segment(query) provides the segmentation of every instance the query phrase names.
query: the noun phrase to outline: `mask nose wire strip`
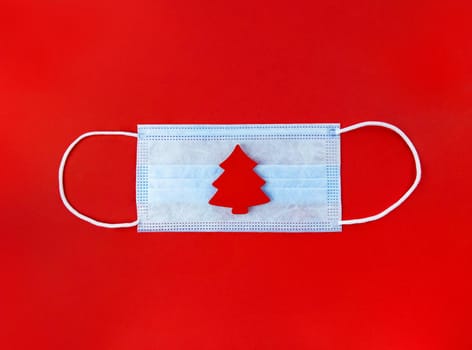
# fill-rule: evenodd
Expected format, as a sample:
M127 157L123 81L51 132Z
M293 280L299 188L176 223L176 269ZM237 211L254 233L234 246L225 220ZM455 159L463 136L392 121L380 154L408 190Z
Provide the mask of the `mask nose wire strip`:
M345 220L340 220L338 224L342 225L359 224L374 221L382 218L400 206L413 192L417 187L421 179L422 173L420 159L417 151L413 143L403 131L394 125L385 122L375 121L368 121L359 123L337 130L337 134L341 134L347 132L364 127L372 126L388 128L400 136L407 145L413 156L416 170L416 176L414 181L410 188L394 203L384 210L375 215L361 218Z
M124 228L133 227L138 224L138 219L132 222L118 223L108 223L99 221L92 218L81 213L70 204L65 193L64 186L64 171L67 159L74 148L80 141L88 137L95 136L125 136L137 138L137 133L121 131L90 131L92 132L87 132L81 135L70 144L64 153L61 160L58 172L59 190L60 197L65 207L75 216L93 225L106 228Z

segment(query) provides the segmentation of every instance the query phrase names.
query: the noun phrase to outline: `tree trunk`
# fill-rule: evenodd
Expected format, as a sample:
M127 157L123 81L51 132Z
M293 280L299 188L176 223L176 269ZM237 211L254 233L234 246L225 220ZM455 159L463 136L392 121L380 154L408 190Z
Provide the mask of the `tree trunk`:
M248 207L236 207L232 208L232 214L247 214L248 212Z

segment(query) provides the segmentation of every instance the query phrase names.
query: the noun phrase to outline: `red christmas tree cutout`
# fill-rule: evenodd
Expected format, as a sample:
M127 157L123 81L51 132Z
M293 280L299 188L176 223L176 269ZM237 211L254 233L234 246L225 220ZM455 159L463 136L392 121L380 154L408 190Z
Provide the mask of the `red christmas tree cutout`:
M214 196L209 200L209 204L217 206L228 207L232 208L232 214L247 214L249 207L266 203L270 201L269 197L265 194L261 188L266 182L255 173L253 169L258 164L248 156L246 154L238 144L232 152L219 166L225 170L213 183L213 186L218 189Z

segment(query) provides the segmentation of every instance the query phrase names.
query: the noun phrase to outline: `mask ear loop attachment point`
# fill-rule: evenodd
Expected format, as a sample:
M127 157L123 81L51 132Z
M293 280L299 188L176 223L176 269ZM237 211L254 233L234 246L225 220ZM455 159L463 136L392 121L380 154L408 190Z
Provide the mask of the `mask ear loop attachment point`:
M126 228L133 227L138 225L138 220L122 223L112 223L102 222L94 219L81 213L70 204L65 193L64 186L64 171L67 160L70 154L76 145L85 138L93 136L125 136L137 138L137 133L121 131L91 131L83 134L76 138L67 148L62 157L59 167L58 173L59 191L60 197L65 207L75 216L93 225L106 228Z
M414 144L402 130L394 125L385 122L375 121L368 121L359 123L347 127L339 129L335 132L339 135L346 132L369 126L373 126L386 128L393 131L401 137L408 147L413 157L415 164L416 174L415 179L409 189L395 202L387 208L379 213L371 216L361 218L345 220L340 220L338 225L347 225L364 223L378 220L384 217L404 203L408 197L412 194L417 187L421 179L422 173L420 158Z

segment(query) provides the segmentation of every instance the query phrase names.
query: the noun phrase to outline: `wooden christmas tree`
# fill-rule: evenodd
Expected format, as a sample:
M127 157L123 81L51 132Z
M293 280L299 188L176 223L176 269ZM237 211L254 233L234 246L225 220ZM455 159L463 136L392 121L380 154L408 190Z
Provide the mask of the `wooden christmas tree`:
M209 200L209 204L217 206L228 207L232 208L232 214L247 214L249 207L266 203L271 201L261 188L266 182L252 170L258 164L248 156L242 149L240 145L236 145L232 153L219 166L225 170L213 183L213 186L218 189L214 196Z

